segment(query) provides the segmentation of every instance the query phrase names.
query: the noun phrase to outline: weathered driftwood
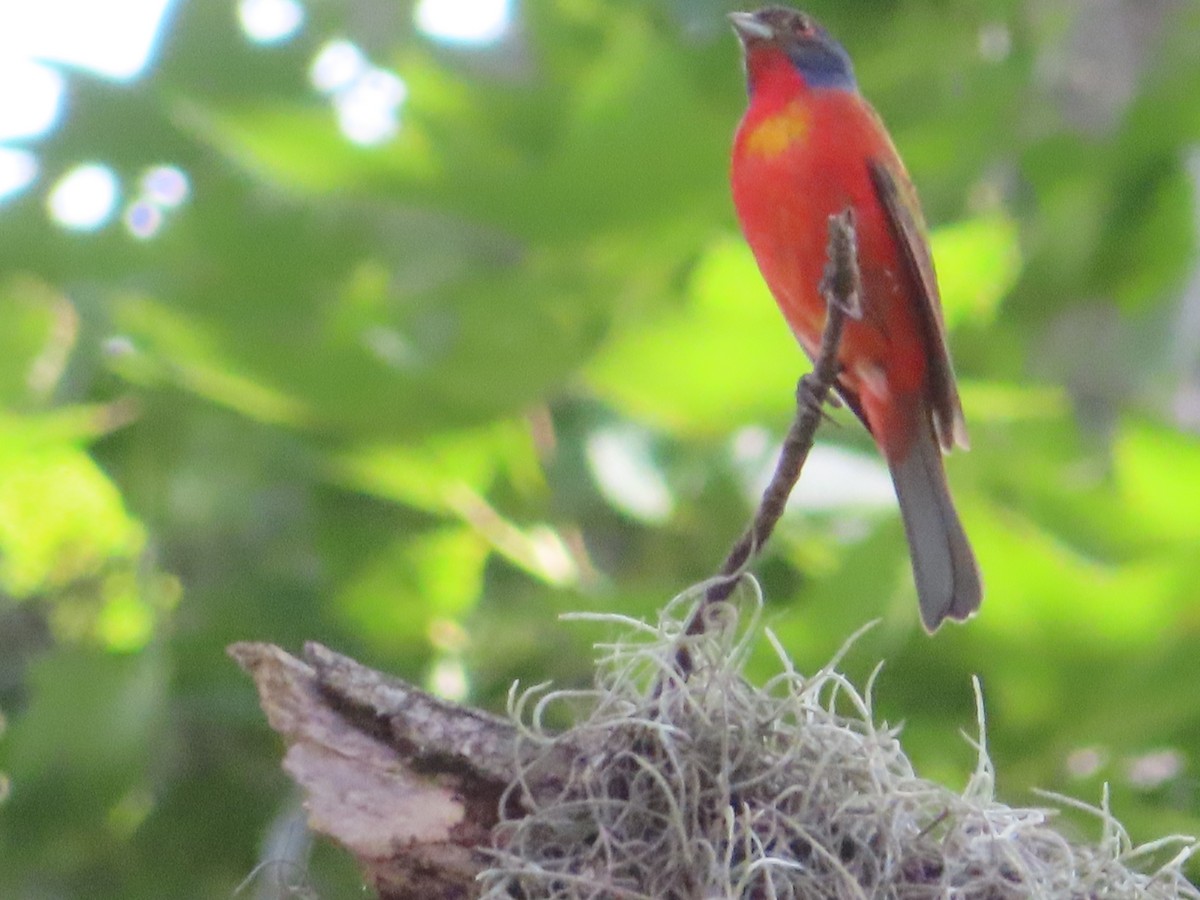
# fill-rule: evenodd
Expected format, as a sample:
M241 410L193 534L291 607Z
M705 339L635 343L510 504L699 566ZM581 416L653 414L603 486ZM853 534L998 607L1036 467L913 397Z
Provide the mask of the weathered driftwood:
M360 862L365 878L384 900L464 898L476 895L475 876L487 862L476 848L488 845L490 831L497 821L501 795L514 776L515 728L508 720L445 702L398 679L375 672L314 642L307 644L301 660L268 643L238 643L228 649L231 655L253 678L270 725L288 744L283 767L305 792L310 828L339 842Z

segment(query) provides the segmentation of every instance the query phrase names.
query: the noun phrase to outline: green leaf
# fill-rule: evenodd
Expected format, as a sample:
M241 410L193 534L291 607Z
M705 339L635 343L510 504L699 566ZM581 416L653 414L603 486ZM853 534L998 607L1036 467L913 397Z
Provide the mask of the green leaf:
M696 434L725 432L754 419L776 419L790 414L796 380L809 366L760 276L750 251L741 240L726 238L709 245L690 275L684 303L614 337L588 369L588 382L604 398L629 414L663 427Z
M364 491L439 515L451 514L455 509L455 498L464 489L481 496L487 494L498 474L507 469L528 470L534 457L527 429L518 421L503 421L483 427L431 435L420 443L387 445L371 444L351 449L336 455L330 466L335 481L353 489Z
M8 593L20 597L57 590L78 580L100 574L112 559L132 559L140 552L145 538L142 526L127 514L118 488L84 451L66 444L46 444L33 449L9 432L0 431L0 582Z
M947 328L952 329L963 322L986 327L994 321L1000 303L1017 281L1022 266L1016 221L1003 214L992 214L958 222L935 229L930 236Z
M1123 424L1115 449L1115 477L1125 510L1122 514L1133 518L1139 533L1163 547L1175 547L1190 552L1200 545L1200 518L1197 514L1195 486L1200 484L1200 442L1197 438L1146 423L1127 422Z
M380 647L405 647L427 642L431 625L438 620L458 621L470 611L481 592L484 566L490 551L488 544L473 528L452 527L413 535L399 535L390 545L383 547L347 580L336 599L339 615L356 626L356 630Z

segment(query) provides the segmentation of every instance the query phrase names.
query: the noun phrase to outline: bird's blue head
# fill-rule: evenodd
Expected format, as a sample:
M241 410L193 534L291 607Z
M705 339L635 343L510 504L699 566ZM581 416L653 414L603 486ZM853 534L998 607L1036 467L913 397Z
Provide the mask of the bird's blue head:
M730 14L729 18L742 45L751 91L756 57L777 52L785 54L810 88L856 89L856 83L850 58L842 46L813 17L794 9L778 6L769 6L752 13L738 12Z

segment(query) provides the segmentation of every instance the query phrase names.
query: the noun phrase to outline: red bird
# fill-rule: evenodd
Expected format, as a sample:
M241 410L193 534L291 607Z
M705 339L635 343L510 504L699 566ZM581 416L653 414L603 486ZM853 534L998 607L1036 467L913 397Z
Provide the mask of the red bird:
M743 50L750 101L735 138L731 174L733 198L742 229L767 284L804 351L815 359L826 317L826 303L818 288L826 261L827 219L849 207L856 217L863 317L847 322L840 347L837 390L875 439L889 466L903 517L924 626L932 632L947 617L963 621L980 606L982 588L976 561L952 502L941 454L968 440L948 349L934 269L916 192L878 115L859 92L847 52L810 15L773 5L753 13L733 13L730 18Z

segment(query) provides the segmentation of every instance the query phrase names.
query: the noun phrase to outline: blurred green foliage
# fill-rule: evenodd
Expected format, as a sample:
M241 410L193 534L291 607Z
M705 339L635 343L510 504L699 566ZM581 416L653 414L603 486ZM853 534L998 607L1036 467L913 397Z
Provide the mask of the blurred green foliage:
M728 142L745 100L724 0L525 0L507 38L483 49L446 46L416 31L408 2L313 2L303 31L281 46L255 47L238 29L233 3L192 1L175 6L154 68L130 86L73 76L65 122L37 145L43 178L0 210L0 795L0 897L226 897L264 860L253 889L304 879L324 897L361 895L351 866L327 847L309 859L299 811L248 682L222 654L231 640L321 641L400 675L496 708L512 680L583 682L599 627L558 622L558 613L585 608L651 617L673 594L712 573L746 519L805 366L736 232L726 186ZM982 615L931 640L920 631L901 528L889 498L855 496L844 472L880 473L871 446L850 418L820 434L827 465L805 472L826 498L791 510L760 571L772 624L802 669L817 667L863 621L883 617L847 660L857 675L887 659L876 700L881 717L906 721L906 744L927 775L961 784L972 765L970 673L981 674L1001 795L1023 802L1034 785L1097 801L1103 781L1136 839L1200 829L1200 552L1200 279L1195 255L1200 143L1200 15L1194 5L975 0L812 3L853 52L863 87L888 121L926 202L974 449L947 464L988 588ZM190 182L189 200L144 241L115 222L93 234L64 231L44 210L45 186L80 160L100 160L131 185L149 165L178 165ZM403 78L408 90L395 139L368 148L348 141L307 75L314 53L340 37Z

